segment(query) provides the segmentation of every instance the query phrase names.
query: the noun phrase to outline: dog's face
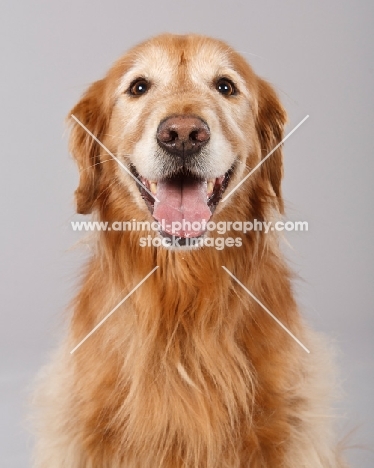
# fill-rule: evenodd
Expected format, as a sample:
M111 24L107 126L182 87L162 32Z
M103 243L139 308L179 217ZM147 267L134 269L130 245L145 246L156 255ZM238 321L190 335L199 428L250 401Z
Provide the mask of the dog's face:
M243 58L224 43L207 37L163 35L150 40L134 48L115 64L104 79L93 84L71 112L127 167L140 183L136 183L120 166L100 164L110 157L77 125L73 128L71 149L81 168L81 180L77 194L78 212L88 213L94 206L100 191L100 179L104 171L112 171L111 176L130 192L132 199L141 209L148 210L155 219L168 225L176 221L207 222L215 211L223 211L230 201L220 202L225 191L233 188L281 139L286 115L271 87L255 75ZM261 168L262 185L266 185L269 195L277 198L278 208L282 210L280 183L282 171L280 150ZM201 235L201 231L183 230L177 233L181 238Z

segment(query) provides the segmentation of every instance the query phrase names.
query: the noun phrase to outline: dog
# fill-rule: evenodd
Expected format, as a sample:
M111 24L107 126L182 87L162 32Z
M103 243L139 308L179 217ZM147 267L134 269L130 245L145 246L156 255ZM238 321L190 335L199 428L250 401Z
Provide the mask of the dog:
M277 231L228 229L223 235L208 226L231 223L231 228L249 222L269 223L280 218L285 209L280 186L283 172L282 151L286 113L272 85L257 76L242 56L224 42L203 36L162 34L134 47L113 65L104 78L93 83L68 115L71 124L70 149L79 167L80 179L75 195L77 212L109 224L150 223L143 229L106 229L94 234L91 258L86 266L78 295L73 303L68 335L41 376L36 398L39 411L35 467L40 468L338 468L346 467L332 428L330 404L333 376L328 343L305 325L293 297L291 273L281 254Z

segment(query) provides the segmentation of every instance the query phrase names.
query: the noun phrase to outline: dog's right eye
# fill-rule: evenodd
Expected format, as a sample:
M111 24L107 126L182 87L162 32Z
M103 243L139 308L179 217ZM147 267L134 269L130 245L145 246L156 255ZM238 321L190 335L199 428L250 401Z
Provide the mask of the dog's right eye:
M129 93L133 96L140 96L144 94L149 90L150 86L149 82L143 78L139 79L138 79L131 83L130 87L129 88Z

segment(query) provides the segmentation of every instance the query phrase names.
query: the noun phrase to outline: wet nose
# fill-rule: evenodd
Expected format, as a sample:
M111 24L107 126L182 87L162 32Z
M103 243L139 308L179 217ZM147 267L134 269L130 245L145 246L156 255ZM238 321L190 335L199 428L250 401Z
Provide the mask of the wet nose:
M210 131L208 125L201 119L199 117L187 115L176 115L168 118L162 121L159 126L157 132L157 140L159 145L169 153L179 156L189 156L198 152L210 139Z

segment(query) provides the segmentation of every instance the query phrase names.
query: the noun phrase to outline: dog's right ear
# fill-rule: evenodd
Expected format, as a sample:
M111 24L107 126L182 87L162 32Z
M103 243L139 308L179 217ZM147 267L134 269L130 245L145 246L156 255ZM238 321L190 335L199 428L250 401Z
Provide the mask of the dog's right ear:
M109 114L104 104L105 100L105 85L104 80L99 80L91 85L80 100L71 111L68 117L69 122L72 126L69 143L69 148L71 153L77 162L80 175L79 185L75 192L77 212L81 214L87 214L91 212L94 206L97 196L99 178L101 172L100 155L101 147L92 137L72 116L73 116L87 128L100 141L104 134L109 120Z

